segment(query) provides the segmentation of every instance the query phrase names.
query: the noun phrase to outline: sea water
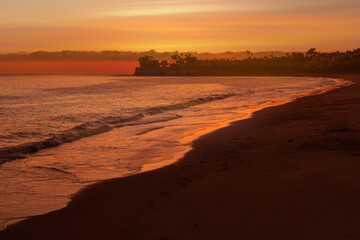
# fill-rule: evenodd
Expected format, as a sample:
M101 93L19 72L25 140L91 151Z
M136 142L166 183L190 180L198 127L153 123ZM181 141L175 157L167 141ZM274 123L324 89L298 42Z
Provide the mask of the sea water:
M98 181L135 174L143 170L161 166L173 162L188 150L194 137L219 127L222 123L248 116L253 108L262 104L291 100L298 95L322 88L327 88L338 84L338 80L323 78L299 77L163 77L101 76L26 75L21 76L0 76L0 229L7 222L26 217L41 214L64 207L69 202L69 196L85 186Z

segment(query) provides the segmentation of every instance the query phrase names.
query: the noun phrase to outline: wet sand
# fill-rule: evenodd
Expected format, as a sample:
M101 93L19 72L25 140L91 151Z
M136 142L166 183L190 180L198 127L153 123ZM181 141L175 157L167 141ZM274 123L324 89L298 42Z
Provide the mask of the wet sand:
M360 239L360 75L341 76L355 82L353 85L322 94L303 98L281 106L271 107L256 112L252 118L235 122L231 126L217 130L199 138L193 144L193 149L174 165L124 178L108 180L91 186L76 194L66 208L17 223L0 232L0 239L142 239L146 240L175 239L282 239L290 240L323 239Z

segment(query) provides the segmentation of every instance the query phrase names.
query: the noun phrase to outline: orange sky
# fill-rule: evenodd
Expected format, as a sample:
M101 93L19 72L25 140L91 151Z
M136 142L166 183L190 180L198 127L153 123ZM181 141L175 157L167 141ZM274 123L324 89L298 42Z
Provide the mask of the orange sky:
M139 66L137 61L9 61L7 62L0 62L0 74L97 74L114 75L118 74L125 75L130 75L134 74L135 68Z
M360 0L301 0L191 0L134 0L130 1L120 0L30 0L1 0L0 15L0 53L44 50L49 51L68 50L110 50L141 51L153 49L160 51L206 51L213 52L250 50L255 51L281 50L288 51L298 50L303 52L313 46L321 51L347 50L360 47Z

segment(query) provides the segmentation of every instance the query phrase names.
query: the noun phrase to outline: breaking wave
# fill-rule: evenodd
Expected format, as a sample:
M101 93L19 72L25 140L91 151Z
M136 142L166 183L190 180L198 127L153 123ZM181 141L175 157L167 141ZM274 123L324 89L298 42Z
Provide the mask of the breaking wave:
M87 122L56 134L50 134L50 137L40 141L26 143L10 147L0 148L0 164L8 161L25 158L27 154L35 153L41 150L59 146L65 143L69 143L83 138L103 133L110 131L115 128L141 124L147 124L156 122L169 121L180 117L182 116L178 115L160 119L147 121L137 122L147 116L163 113L168 111L184 109L194 106L211 102L225 99L235 95L236 94L224 94L222 95L214 95L196 99L185 102L162 106L147 108L132 116L127 117L115 116L108 116L96 121Z

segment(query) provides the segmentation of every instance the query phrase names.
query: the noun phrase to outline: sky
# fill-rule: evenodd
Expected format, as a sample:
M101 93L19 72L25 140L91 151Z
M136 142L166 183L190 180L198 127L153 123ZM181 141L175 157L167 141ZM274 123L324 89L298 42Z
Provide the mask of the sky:
M360 0L354 0L169 0L64 0L60 1L52 0L0 0L0 53L5 53L25 51L29 52L41 50L49 51L70 50L105 50L144 51L152 49L159 51L191 51L208 52L241 51L247 50L256 51L269 51L273 50L288 51L305 51L312 47L322 51L350 50L360 47Z

